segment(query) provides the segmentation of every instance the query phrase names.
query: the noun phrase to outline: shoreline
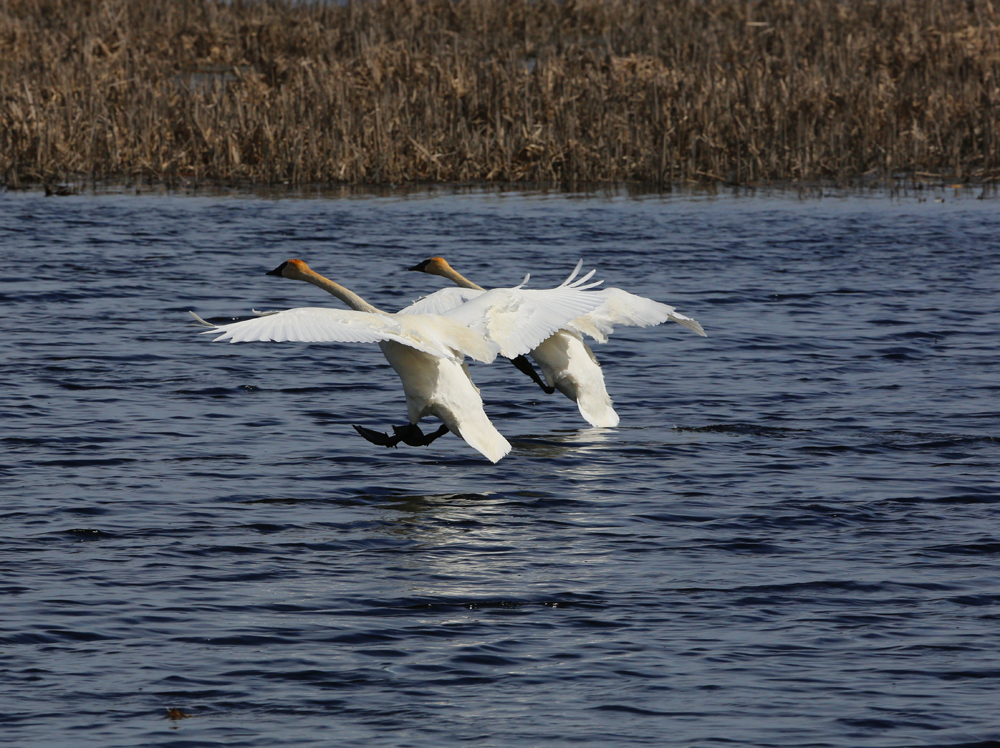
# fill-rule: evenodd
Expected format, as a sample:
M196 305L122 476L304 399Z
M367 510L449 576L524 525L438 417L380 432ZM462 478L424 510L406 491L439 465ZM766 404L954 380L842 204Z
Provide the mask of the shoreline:
M150 182L139 184L133 181L113 179L95 182L86 179L70 180L57 183L23 183L16 188L0 185L0 194L20 194L43 193L45 197L98 197L111 195L216 197L233 196L284 199L394 198L452 196L577 196L623 199L714 197L748 197L776 196L812 199L869 196L897 198L912 197L942 201L946 198L991 200L1000 198L1000 182L968 180L962 183L942 178L934 180L897 179L893 181L874 180L849 185L819 181L810 182L782 181L751 185L692 182L665 186L639 183L594 183L567 185L526 182L429 182L394 184L304 184L300 185L232 184L221 182Z

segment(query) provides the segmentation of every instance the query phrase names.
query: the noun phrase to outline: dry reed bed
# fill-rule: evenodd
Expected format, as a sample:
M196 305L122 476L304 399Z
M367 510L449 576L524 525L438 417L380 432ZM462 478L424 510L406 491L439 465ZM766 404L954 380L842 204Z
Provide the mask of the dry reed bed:
M383 0L343 4L273 0L266 2L210 0L8 0L0 5L0 178L7 185L80 178L285 183L394 183L424 181L646 182L719 181L747 184L773 180L851 179L932 172L958 179L993 180L1000 177L1000 14L988 0Z

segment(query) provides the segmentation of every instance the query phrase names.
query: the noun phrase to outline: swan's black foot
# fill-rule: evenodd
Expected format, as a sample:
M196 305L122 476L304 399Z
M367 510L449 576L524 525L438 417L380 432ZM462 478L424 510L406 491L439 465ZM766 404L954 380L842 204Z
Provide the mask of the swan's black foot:
M379 432L357 425L353 425L353 428L363 437L368 441L379 446L391 447L395 447L400 440L398 436L391 437L383 432Z
M553 394L556 388L547 386L537 373L532 364L524 355L520 355L514 358L508 360L520 371L528 376L547 394Z
M431 434L425 435L417 425L413 424L409 424L401 427L394 426L393 428L396 439L401 441L410 446L427 446L441 436L448 433L449 429L446 425L442 425L438 430Z
M438 438L450 432L450 429L446 425L442 424L434 433L427 435L425 445L428 445Z
M370 442L379 446L394 447L401 441L410 446L427 446L442 435L449 433L447 425L442 425L438 430L431 434L425 435L417 425L409 424L405 426L393 426L394 435L390 437L385 432L379 432L357 425L352 425L360 435Z

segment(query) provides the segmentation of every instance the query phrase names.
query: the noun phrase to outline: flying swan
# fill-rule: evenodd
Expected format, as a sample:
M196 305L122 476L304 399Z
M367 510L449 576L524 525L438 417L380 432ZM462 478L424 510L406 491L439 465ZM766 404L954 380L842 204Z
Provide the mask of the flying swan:
M702 336L707 336L701 325L693 319L678 313L670 306L614 287L590 292L600 298L600 305L593 310L570 321L531 350L529 354L538 364L545 378L545 385L541 382L527 360L513 361L518 368L531 376L548 395L558 390L576 403L583 418L594 427L615 427L620 421L608 394L600 364L590 347L582 340L585 334L602 343L606 342L615 325L639 326L644 327L673 321ZM444 313L454 305L465 303L488 291L459 274L443 257L432 257L408 269L441 276L455 283L459 288L446 288L424 297L399 313ZM574 279L582 267L582 259L572 273L558 288L575 285Z
M547 292L497 288L466 304L457 304L442 313L396 314L383 312L348 289L316 273L302 260L290 259L267 273L316 285L344 302L351 310L310 307L261 314L255 318L222 325L211 324L192 312L197 321L212 328L206 334L220 333L214 340L228 340L232 343L258 341L322 343L327 342L376 342L402 382L410 423L394 428L393 436L355 425L357 432L372 443L393 448L400 442L413 446L424 446L451 431L496 464L512 447L487 418L478 389L470 379L464 356L490 364L499 352L516 356L529 350L564 324L597 306L597 298L579 288L559 288ZM434 433L424 435L417 423L427 415L438 417L444 424Z

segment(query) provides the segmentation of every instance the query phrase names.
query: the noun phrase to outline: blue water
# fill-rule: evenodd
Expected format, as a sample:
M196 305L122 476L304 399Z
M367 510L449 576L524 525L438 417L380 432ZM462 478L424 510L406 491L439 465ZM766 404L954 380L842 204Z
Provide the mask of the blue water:
M1 304L0 744L16 746L919 746L1000 746L1000 311L1000 205L970 193L647 197L482 192L340 197L86 195L62 198L0 192ZM187 309L213 319L336 301L314 287L263 274L294 256L386 309L399 308L445 281L402 269L437 254L483 285L555 285L581 256L607 283L672 304L704 325L708 339L673 325L619 329L607 344L594 346L622 421L619 429L591 430L562 395L547 396L507 364L471 366L491 418L515 449L495 467L453 435L424 448L377 448L354 434L354 422L383 431L406 421L400 384L375 345L214 344L190 323Z

